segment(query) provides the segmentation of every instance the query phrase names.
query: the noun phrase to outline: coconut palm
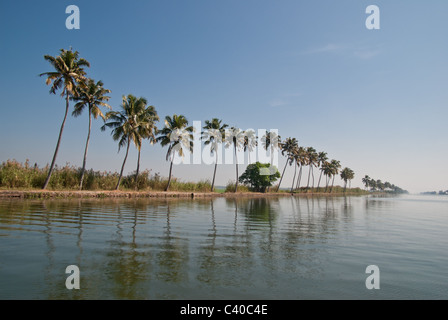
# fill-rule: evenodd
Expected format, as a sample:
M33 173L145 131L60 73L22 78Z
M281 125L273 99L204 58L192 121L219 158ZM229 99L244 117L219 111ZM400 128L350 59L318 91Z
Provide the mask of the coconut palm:
M140 139L139 143L136 145L138 150L138 156L136 173L135 177L135 181L136 189L138 188L138 180L140 164L141 152L142 143L141 139L147 139L152 146L156 141L156 135L158 130L155 123L160 120L156 110L154 106L150 105L145 107L147 102L144 98L140 98L138 103L144 104L140 106L142 109L138 116L138 127Z
M324 176L325 174L326 180L325 192L327 192L328 186L329 186L329 182L333 172L333 168L332 167L331 162L326 161L322 164L322 168L321 166Z
M281 138L275 131L269 132L267 129L265 135L263 135L262 140L263 147L266 151L270 148L271 163L271 167L273 164L273 157L274 151L275 149L279 149L281 140Z
M323 167L322 167L324 163L328 160L327 153L325 152L319 152L318 154L317 161L317 165L320 169L320 174L318 182L317 189L319 189L321 179L323 171Z
M168 191L171 182L172 174L172 168L175 155L177 154L182 157L185 155L185 150L192 152L193 150L193 127L188 125L189 123L187 119L184 115L178 115L174 114L172 117L168 116L165 117L165 127L159 131L156 141L160 143L162 147L168 146L168 150L166 156L166 160L170 161L170 165L168 181L165 191Z
M76 117L82 114L83 110L88 108L89 122L87 138L85 148L81 173L79 189L82 190L84 176L86 165L87 154L89 145L91 130L92 118L97 119L99 115L105 121L105 117L100 108L101 107L105 107L111 110L111 106L106 103L110 98L107 94L111 92L110 90L103 88L103 82L101 81L96 82L92 79L88 79L86 83L82 83L79 87L79 95L70 99L76 101L72 115Z
M44 59L48 61L55 70L53 71L42 73L38 76L47 76L46 84L51 85L50 94L56 94L57 90L61 89L61 97L65 97L66 104L64 117L61 125L55 150L48 174L42 189L46 189L50 180L54 167L60 145L63 132L69 108L69 101L70 97L77 96L77 88L79 84L86 80L85 75L84 67L90 67L90 63L86 60L82 58L79 58L79 53L76 51L60 49L60 55L55 57L45 54Z
M258 145L257 141L258 137L256 135L254 130L250 129L249 129L244 132L244 137L243 148L244 152L248 151L248 163L251 164L251 162L250 155L254 148Z
M216 159L213 176L211 187L211 191L214 191L214 186L216 173L218 162L218 150L219 144L221 144L225 138L225 129L229 126L226 124L222 124L222 120L215 118L214 117L211 121L207 120L205 122L204 130L201 134L201 139L206 141L203 143L206 145L210 145L210 150L211 154L216 153Z
M231 147L233 144L236 163L236 179L234 192L237 192L238 186L239 175L238 174L238 166L237 151L242 149L244 145L245 138L244 133L241 129L234 127L233 126L230 130L226 130L225 137L226 147Z
M292 194L294 190L295 176L296 178L297 169L298 165L297 162L299 158L299 149L298 145L294 145L292 149L292 156L290 160L289 159L290 165L294 165L294 175L292 181L291 189L290 191Z
M312 172L313 180L313 188L314 186L314 175L313 168L317 163L318 159L318 155L316 151L313 147L309 147L306 149L307 161L307 165L309 166L308 179L307 186L307 190L309 187L310 179L310 175Z
M371 184L371 178L367 175L366 174L364 178L362 178L362 181L365 186L367 190Z
M343 180L345 184L344 185L344 192L346 192L347 182L352 180L354 177L354 172L350 168L346 167L341 171L340 176L342 180Z
M285 141L281 143L282 155L286 155L287 159L278 185L277 187L277 191L278 193L286 168L288 164L288 162L290 166L293 162L291 161L294 157L294 152L298 147L298 142L296 138L292 138L290 137L286 139L285 140Z
M341 167L340 161L336 160L331 160L330 165L331 169L332 181L332 185L330 190L330 194L332 192L334 184L334 180L335 176L339 173L339 170Z
M297 151L296 158L296 163L299 168L298 178L297 180L296 189L300 189L300 185L302 174L302 170L304 165L306 165L307 161L307 155L306 150L304 147L300 146Z
M279 148L280 140L281 142L281 137L275 132L266 130L265 135L263 135L262 140L263 147L266 151L270 148L270 159L271 157L270 166L270 170L274 169L273 168L273 164L274 150ZM268 192L270 189L270 187L268 187ZM270 173L274 173L271 170Z
M107 127L112 129L111 133L114 140L119 142L118 152L122 147L126 146L126 152L121 169L118 181L115 189L118 190L121 182L125 165L128 155L131 142L138 148L141 148L142 138L142 117L141 115L145 110L147 102L145 98L137 98L134 96L129 94L128 96L122 96L122 104L120 105L121 111L109 111L106 115L106 123L100 128L103 132Z

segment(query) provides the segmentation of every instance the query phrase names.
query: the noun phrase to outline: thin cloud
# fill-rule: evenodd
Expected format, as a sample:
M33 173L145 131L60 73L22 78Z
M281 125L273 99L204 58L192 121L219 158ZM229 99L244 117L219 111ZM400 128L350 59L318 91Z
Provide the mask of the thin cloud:
M360 59L364 60L371 59L379 55L383 52L380 45L370 47L352 46L341 44L329 43L329 44L319 47L309 49L302 52L302 54L337 54L347 56L351 56Z

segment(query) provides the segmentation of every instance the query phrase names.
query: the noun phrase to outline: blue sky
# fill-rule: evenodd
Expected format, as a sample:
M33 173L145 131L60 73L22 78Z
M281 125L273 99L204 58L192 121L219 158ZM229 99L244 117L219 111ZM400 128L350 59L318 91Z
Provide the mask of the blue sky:
M52 69L42 57L46 54L56 56L61 48L72 47L91 63L88 76L104 82L104 86L112 91L110 105L118 110L122 95L131 94L146 97L162 117L182 113L192 122L217 117L232 126L257 129L277 129L282 137L296 137L301 145L314 147L356 171L352 186L362 186L361 178L365 175L393 183L412 192L448 189L446 165L448 157L447 129L448 103L448 41L447 22L448 2L443 0L419 1L362 1L348 0L330 1L204 0L136 1L7 1L0 2L1 84L0 161L14 158L23 163L26 159L43 166L51 161L65 107L63 99L58 95L49 95L49 88L38 74ZM94 123L87 166L96 170L119 171L124 156L108 132L100 132L101 120ZM57 163L81 166L88 121L86 113L78 118L70 117L67 121ZM167 176L169 167L162 147L147 144L142 148L142 167ZM173 175L183 180L211 179L214 167L205 165L178 165L174 169ZM380 8L381 30L369 30L365 27L366 7L372 3ZM65 8L73 3L80 8L80 30L67 30ZM217 183L223 186L234 177L234 165L223 165L218 168ZM125 172L135 171L137 152L131 149ZM283 186L290 185L292 169L288 167ZM279 167L283 168L284 160L280 157Z

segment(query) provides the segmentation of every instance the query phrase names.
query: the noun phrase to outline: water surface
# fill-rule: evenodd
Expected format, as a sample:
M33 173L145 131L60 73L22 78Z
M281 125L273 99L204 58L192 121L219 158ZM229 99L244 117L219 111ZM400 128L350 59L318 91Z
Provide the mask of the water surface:
M363 196L359 197L300 197L188 199L144 199L0 200L0 299L448 299L448 196L416 196L382 197ZM69 265L77 265L81 273L80 290L68 290L65 286L67 275L64 269ZM380 270L380 290L367 290L365 283L368 276L365 272L367 265L377 265Z

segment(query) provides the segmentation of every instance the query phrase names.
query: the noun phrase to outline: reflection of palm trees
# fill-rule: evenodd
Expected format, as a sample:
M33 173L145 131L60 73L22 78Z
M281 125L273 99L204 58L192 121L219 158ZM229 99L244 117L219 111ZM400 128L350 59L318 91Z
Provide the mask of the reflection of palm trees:
M166 226L164 234L161 239L163 241L160 245L161 250L157 255L158 266L162 268L157 274L158 278L167 282L171 282L178 283L183 281L188 276L184 273L186 269L185 265L188 260L189 255L188 250L188 244L185 239L172 235L171 224L171 218L170 203L169 199L166 203L167 214L166 219Z
M216 270L219 266L219 260L217 259L215 254L218 249L216 244L217 238L217 229L215 217L214 204L215 199L210 199L211 220L212 228L212 232L208 234L207 239L207 245L202 246L204 251L200 255L200 261L199 263L200 267L200 271L197 277L198 280L209 284L217 282L216 275Z

